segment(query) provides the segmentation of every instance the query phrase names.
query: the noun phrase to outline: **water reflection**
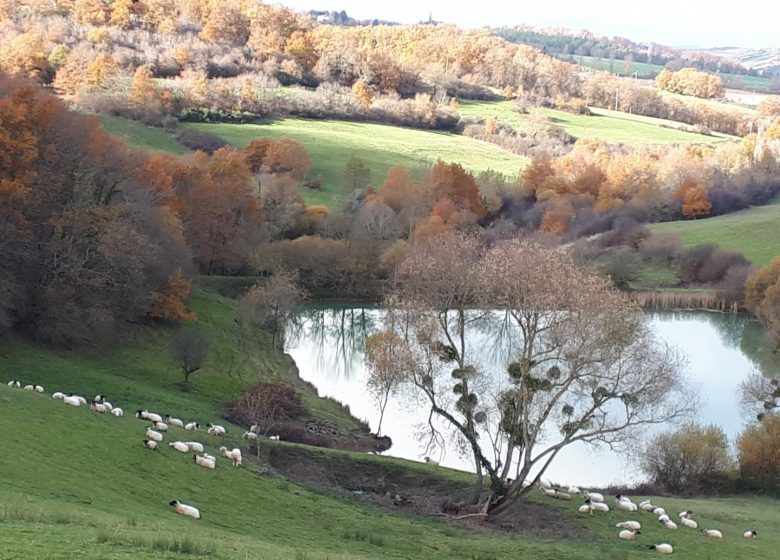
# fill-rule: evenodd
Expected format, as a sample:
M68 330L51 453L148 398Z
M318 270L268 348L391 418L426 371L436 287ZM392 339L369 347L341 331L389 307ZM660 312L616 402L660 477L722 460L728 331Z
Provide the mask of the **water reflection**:
M772 356L759 325L745 316L699 312L661 312L651 314L652 326L660 336L679 347L689 358L688 374L693 385L701 389L701 407L698 413L700 422L719 424L730 438L734 438L745 424L739 407L738 386L754 367L772 374L780 371L777 356ZM373 429L377 427L379 412L365 390L366 372L363 361L365 338L382 327L384 312L379 307L340 305L310 305L302 308L291 320L287 328L286 349L296 361L302 377L316 386L322 395L333 397L349 405L354 415L369 421ZM562 452L548 471L550 479L592 486L640 479L635 458L620 456L582 444L574 444ZM424 445L416 436L429 419L425 405L397 397L389 402L383 425L384 432L393 438L394 445L388 454L418 460L426 453ZM511 336L512 329L503 312L496 312L491 319L474 323L470 345L480 351L476 361L488 369L504 368L515 350L516 337ZM441 463L454 468L472 469L469 459L460 456L450 440Z

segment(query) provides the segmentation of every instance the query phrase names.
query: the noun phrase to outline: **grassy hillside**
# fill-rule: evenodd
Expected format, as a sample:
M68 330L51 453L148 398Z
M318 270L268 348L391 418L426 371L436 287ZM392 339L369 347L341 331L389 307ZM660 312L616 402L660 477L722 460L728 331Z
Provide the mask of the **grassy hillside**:
M243 146L256 138L280 139L287 136L301 142L309 152L313 164L309 176L322 175L325 185L321 192L306 190L302 193L307 202L330 205L334 199L343 199L348 193L344 187L343 172L346 162L353 156L360 158L372 169L371 183L375 185L381 184L392 165L403 165L413 171L441 159L445 161L459 163L472 172L478 172L490 169L515 177L526 163L525 159L493 145L457 135L367 123L294 119L283 119L263 124L195 124L185 125L217 134L234 145Z
M127 143L132 146L139 147L154 151L166 151L178 154L182 154L188 151L187 149L178 144L172 135L160 129L154 128L132 120L116 117L101 115L100 122L107 131L113 134L123 137Z
M551 109L543 109L543 113L552 123L560 125L569 133L579 138L599 138L608 142L632 144L681 143L710 143L723 141L723 136L708 136L685 131L687 126L677 122L635 115L602 109L592 109L593 115L588 116L578 115ZM493 117L500 121L506 122L521 131L528 129L529 124L526 116L514 110L514 101L461 101L459 111L462 115L482 118Z
M687 247L705 243L713 243L728 249L739 251L754 264L760 266L767 264L773 258L780 255L780 197L770 205L757 207L726 215L707 219L678 221L652 225L652 231L670 231L679 234Z

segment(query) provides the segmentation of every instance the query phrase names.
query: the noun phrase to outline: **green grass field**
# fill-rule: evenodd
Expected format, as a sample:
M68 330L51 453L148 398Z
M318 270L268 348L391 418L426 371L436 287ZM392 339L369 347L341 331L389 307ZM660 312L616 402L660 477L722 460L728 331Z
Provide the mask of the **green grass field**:
M154 128L132 120L116 117L101 115L99 119L102 125L108 132L122 137L131 146L144 148L153 151L165 151L180 154L186 153L188 150L180 145L172 135L160 129Z
M672 121L635 115L602 109L592 109L592 116L576 115L562 111L543 108L543 113L551 123L562 126L567 132L578 138L598 138L608 142L629 144L710 143L725 141L722 136L708 136L685 131L686 125ZM463 115L481 118L493 117L509 124L519 131L526 131L529 125L527 117L514 109L515 103L511 101L461 101L458 111Z
M722 247L740 252L755 265L763 266L775 257L780 256L780 197L772 204L712 218L661 223L650 226L652 231L665 231L678 233L687 247L705 243L713 243Z
M778 500L748 497L705 500L653 499L670 510L693 509L704 526L720 528L726 536L723 542L711 540L692 530L667 531L646 513L579 516L573 503L550 503L591 531L591 537L570 541L521 537L509 531L500 534L465 531L431 518L383 512L351 499L315 491L280 476L244 451L245 465L237 470L221 459L213 472L194 465L190 454L180 454L165 446L155 453L141 447L145 423L131 417L137 406L204 422L217 420L217 405L257 377L290 379L293 373L289 359L269 348L266 333L247 333L238 322L234 302L200 290L192 301L201 325L215 338L214 350L205 369L193 375L194 389L183 393L175 384L179 376L166 350L172 329L147 327L111 352L54 350L13 337L0 341L0 540L0 558L48 560L178 559L213 558L229 560L252 558L288 560L425 559L432 560L591 559L597 550L599 558L614 560L647 557L647 543L671 541L679 558L694 560L747 557L753 560L773 560L780 545L780 534L773 530L780 522ZM336 459L407 469L421 477L441 476L449 480L469 480L465 474L387 457L327 450L315 452ZM59 389L91 396L102 391L127 412L124 418L95 414L84 408L72 408L50 398L50 392ZM240 428L230 425L224 440L171 428L165 439L201 440L213 454L220 444L241 445ZM614 523L634 517L644 524L640 542L620 541ZM313 413L348 423L342 408L309 395L307 405ZM199 521L175 515L166 503L174 498L199 507L204 517ZM13 377L46 385L48 395L7 388L4 382ZM753 527L759 532L759 541L746 541L739 535ZM533 501L545 499L535 493Z
M301 142L309 152L312 162L309 177L323 176L324 186L321 192L305 189L301 192L308 203L332 205L334 199L343 199L350 193L344 186L343 170L346 163L353 156L360 158L372 169L371 182L376 187L383 182L390 168L401 164L419 177L419 170L441 159L448 162L457 162L469 171L478 172L490 169L515 178L526 163L526 159L491 144L452 134L366 123L293 119L282 119L264 124L192 124L184 125L217 134L232 144L242 147L255 138L278 139L288 137Z

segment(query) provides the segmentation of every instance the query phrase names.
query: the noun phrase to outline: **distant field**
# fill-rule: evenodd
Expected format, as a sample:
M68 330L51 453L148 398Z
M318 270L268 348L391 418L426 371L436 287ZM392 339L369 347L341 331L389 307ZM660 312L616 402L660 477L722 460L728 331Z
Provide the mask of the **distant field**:
M160 129L150 127L138 122L122 118L106 116L100 116L99 120L105 129L111 133L123 137L128 144L136 147L140 147L155 151L166 151L179 154L187 152L187 150L177 143L174 136Z
M277 139L287 137L297 140L306 147L312 159L311 177L323 176L325 186L321 192L306 189L302 194L308 203L329 205L349 194L343 186L343 169L347 161L354 155L364 161L372 170L371 184L378 185L382 183L390 168L396 165L404 165L413 172L434 163L438 159L458 163L473 173L491 169L512 177L516 176L528 160L491 144L452 134L367 123L321 120L283 119L261 124L190 124L186 126L215 133L236 146L244 146L255 138Z
M706 243L713 243L725 248L739 251L754 264L760 266L767 264L773 258L780 255L780 197L772 204L712 218L697 220L678 221L652 225L652 231L670 231L679 234L686 246L690 246Z
M723 136L709 136L688 132L679 128L687 126L677 122L635 115L602 109L592 109L593 115L589 116L577 115L557 110L545 109L543 111L550 121L561 126L569 133L579 138L599 138L608 142L632 144L675 143L710 143L723 141ZM461 101L458 111L464 116L473 116L483 118L492 116L511 125L518 130L525 130L529 127L525 116L514 110L514 101Z

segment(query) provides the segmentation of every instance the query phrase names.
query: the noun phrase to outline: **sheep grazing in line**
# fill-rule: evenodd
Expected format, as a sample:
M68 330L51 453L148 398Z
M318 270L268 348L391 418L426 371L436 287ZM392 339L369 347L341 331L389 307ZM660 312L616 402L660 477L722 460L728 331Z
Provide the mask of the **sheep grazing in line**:
M757 539L757 531L753 530L751 530L744 533L743 532L743 537L747 539L751 539L753 540Z
M685 518L689 518L692 516L693 512L692 510L686 510L679 513L679 517L680 519Z
M102 404L93 402L90 406L90 409L94 412L102 413L106 413L107 411L106 407Z
M592 515L594 510L591 503L590 502L586 502L578 508L579 513L584 513Z
M202 456L204 458L210 461L212 461L216 463L216 457L207 453L203 453Z
M173 500L169 502L170 506L174 507L176 513L186 516L192 517L196 519L200 519L201 515L199 510L193 506L187 505L182 503L177 500Z
M52 395L52 399L61 400L65 397L65 394L61 392L57 391L59 392L54 392Z
M708 537L719 539L723 538L722 532L718 530L712 529L702 529L703 534Z
M223 435L227 432L226 431L224 427L220 425L216 425L209 423L207 432L211 435L218 436Z
M696 521L689 517L684 517L680 520L682 524L686 527L695 529L698 528L698 524Z
M44 387L36 384L35 386L34 384L34 391L40 393L44 393L45 391Z
M616 527L626 529L633 530L637 530L641 529L641 524L636 521L630 520L616 524Z
M591 507L592 507L594 511L609 512L610 510L609 506L605 503L601 502L591 502Z
M666 529L670 529L675 530L678 528L678 525L673 521L669 519L663 520L658 519L660 523L661 522Z
M157 450L158 448L158 444L156 441L150 440L143 440L143 446L148 449L153 450Z
M658 520L660 522L665 522L670 520L670 517L666 514L664 514L660 516L659 515Z
M657 507L651 512L658 517L662 516L660 515L665 515L666 513L665 509L660 507Z
M43 392L43 389L42 386L40 391L37 391L36 387L41 387L39 386L30 384L25 386L24 385L24 389L30 391Z
M541 490L546 496L554 498L556 494L556 490L551 488L541 487L540 488Z
M122 409L118 407L111 409L111 414L117 417L123 417L124 415L124 413Z
M174 418L169 415L166 414L164 417L164 422L172 426L176 426L179 427L184 428L184 424L182 420L178 418Z
M248 440L253 441L257 440L257 434L251 431L246 431L242 436L243 438Z
M622 539L629 540L636 540L637 536L641 534L641 531L637 530L629 530L625 529L620 531L618 536Z
M203 453L204 449L203 444L198 442L185 442L188 447L189 451L197 452L199 453Z
M11 388L21 388L21 383L18 379L13 379L7 383L7 386Z
M177 441L175 442L167 444L175 450L182 453L186 453L190 451L189 447L185 442Z
M152 430L153 429L160 432L167 432L169 428L167 424L163 422L153 422L152 426Z
M430 465L437 466L439 465L439 462L427 456L423 458L425 462L426 463Z
M656 508L656 506L652 505L649 499L644 501L639 504L639 508L649 512L653 512Z
M147 420L153 422L162 422L162 417L157 414L148 412L147 410L138 410L134 416L138 419Z
M221 446L220 450L226 458L231 459L235 468L242 465L242 456L240 448L235 448L229 451L225 446Z
M269 440L280 441L280 436L278 435L271 435L273 436L268 436L268 438Z
M97 394L93 399L93 401L94 403L103 404L105 400L106 396L101 394Z
M650 545L648 549L653 550L661 554L673 554L673 548L671 544L665 543L659 543L661 544Z
M63 402L64 403L73 406L77 407L81 406L81 402L80 401L77 397L73 396L66 396L62 398Z
M555 499L566 501L571 501L573 497L569 494L561 491L556 490L555 492L554 490L554 494L552 497Z
M216 462L215 458L211 457L202 456L194 455L194 460L196 464L202 467L210 469L215 469Z
M147 428L146 433L147 438L158 442L162 442L163 440L163 434L154 430L150 429L152 428Z
M197 422L190 422L186 424L185 423L184 429L188 431L197 431L200 426Z
M579 488L575 486L569 486L567 490L567 492L571 494L575 494L579 495L581 492Z
M539 479L538 484L543 488L552 489L553 487L552 483L549 480L545 479Z
M77 395L70 395L75 398L79 401L80 405L85 406L87 405L87 401L84 397Z
M594 492L584 491L581 494L583 497L595 503L604 503L604 497L602 494Z
M624 500L615 500L615 504L616 508L626 511L631 512L637 511L638 508L637 505L632 502Z
M105 407L107 412L111 412L113 409L114 408L111 402L104 400L103 403L100 403Z

